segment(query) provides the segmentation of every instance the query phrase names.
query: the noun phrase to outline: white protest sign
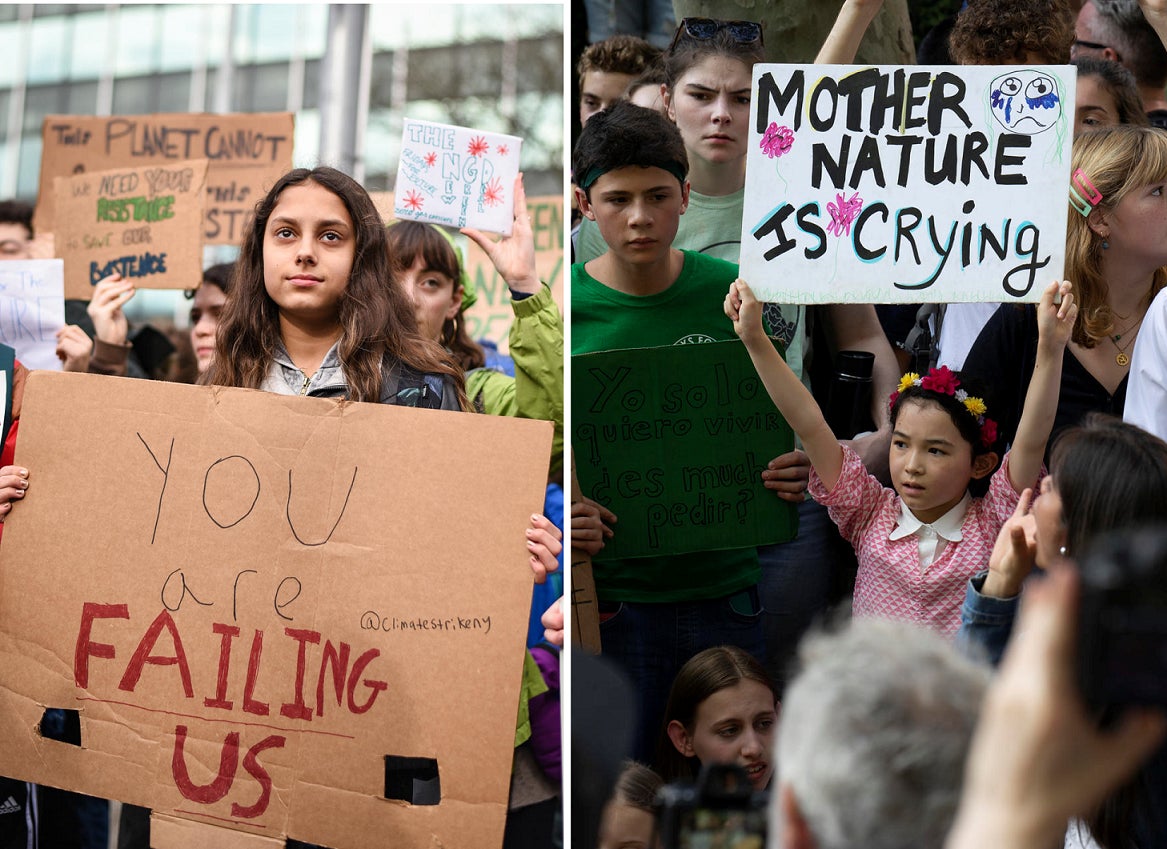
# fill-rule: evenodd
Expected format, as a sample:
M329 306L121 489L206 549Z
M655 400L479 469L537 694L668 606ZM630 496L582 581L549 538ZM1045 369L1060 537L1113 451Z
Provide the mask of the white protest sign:
M460 228L468 226L509 236L513 221L515 179L518 173L522 139L513 136L405 118L402 150L394 196L394 215L399 218L430 222Z
M763 300L787 303L873 303L1038 301L1045 284L1063 275L1076 73L1074 66L867 67L759 64L754 71L740 263L742 275Z
M0 262L0 341L15 349L17 357L27 368L60 370L60 362L56 355L56 334L64 325L64 265L61 259L17 260Z

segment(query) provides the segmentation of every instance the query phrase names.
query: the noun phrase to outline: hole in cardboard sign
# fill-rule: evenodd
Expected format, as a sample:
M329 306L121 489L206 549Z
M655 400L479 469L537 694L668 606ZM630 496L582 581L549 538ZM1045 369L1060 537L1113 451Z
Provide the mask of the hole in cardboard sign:
M403 800L415 805L438 805L441 799L440 784L437 761L430 758L392 756L385 755L385 798Z
M81 746L81 728L79 712L72 709L46 708L38 726L38 730L42 737L70 744L76 746Z

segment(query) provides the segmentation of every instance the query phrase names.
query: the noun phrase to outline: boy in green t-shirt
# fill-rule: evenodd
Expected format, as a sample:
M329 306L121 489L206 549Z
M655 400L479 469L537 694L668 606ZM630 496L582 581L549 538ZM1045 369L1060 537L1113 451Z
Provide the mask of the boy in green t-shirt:
M591 262L572 266L572 354L737 339L721 307L729 283L737 277L737 264L670 247L688 200L687 157L678 129L659 113L623 101L592 117L581 134L573 158L577 203L585 216L595 221L609 249ZM598 504L585 498L572 506L572 544L593 556L604 655L616 660L631 676L642 701L634 757L650 760L670 687L677 671L689 657L710 646L736 644L764 660L764 638L756 586L759 575L756 548L688 552L679 555L617 559L603 557L603 540L620 531L612 528L620 503ZM586 418L587 410L575 409L574 416Z

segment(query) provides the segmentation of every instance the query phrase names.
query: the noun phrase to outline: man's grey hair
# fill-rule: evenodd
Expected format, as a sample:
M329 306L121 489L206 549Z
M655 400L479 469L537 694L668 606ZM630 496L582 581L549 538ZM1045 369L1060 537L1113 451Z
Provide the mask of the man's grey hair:
M864 618L835 634L813 635L804 640L799 655L803 667L787 689L782 704L777 756L779 780L790 788L819 849L940 849L954 819L963 779L964 764L990 673L988 666L962 655L941 636L906 623ZM779 834L778 792L772 805L774 834Z
M1158 35L1146 20L1137 0L1091 0L1098 13L1096 38L1116 51L1119 55L1122 64L1131 71L1139 85L1163 87L1167 82L1167 51Z

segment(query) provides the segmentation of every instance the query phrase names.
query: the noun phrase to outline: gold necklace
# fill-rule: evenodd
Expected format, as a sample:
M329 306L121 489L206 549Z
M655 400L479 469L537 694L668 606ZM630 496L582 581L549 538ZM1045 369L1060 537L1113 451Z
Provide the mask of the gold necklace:
M1140 319L1132 328L1128 328L1124 333L1107 337L1111 342L1117 351L1115 358L1116 363L1121 367L1129 366L1130 358L1125 351L1131 347L1137 335L1136 329L1143 319ZM1119 346L1118 342L1125 334L1131 337L1125 346ZM1131 333L1132 329L1136 332Z
M1137 320L1133 322L1127 327L1120 332L1113 335L1113 339L1116 343L1124 336L1139 326L1145 317L1145 311Z
M1126 367L1130 362L1130 358L1125 351L1132 345L1138 329L1146 315L1146 308L1137 320L1120 333L1108 336L1117 351L1115 358L1116 363L1121 367ZM1126 335L1131 335L1132 339L1124 346L1119 347L1118 342ZM1154 292L1149 292L1147 296L1147 304L1154 296ZM1140 308L1142 301L1136 306L1136 310Z

